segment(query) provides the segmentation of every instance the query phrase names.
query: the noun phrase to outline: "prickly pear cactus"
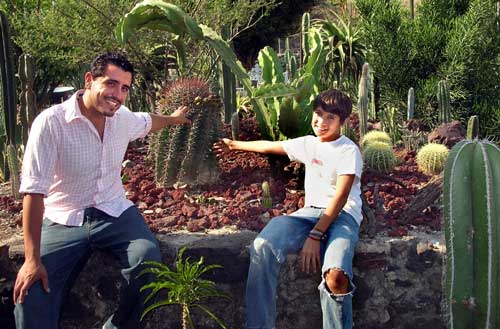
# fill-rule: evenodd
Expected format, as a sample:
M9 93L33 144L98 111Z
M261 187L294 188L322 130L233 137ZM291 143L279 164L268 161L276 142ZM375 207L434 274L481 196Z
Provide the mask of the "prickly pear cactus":
M447 308L445 312L448 328L455 329L500 328L499 296L500 282L500 269L499 265L500 253L500 209L498 198L500 191L500 148L491 142L475 140L462 140L452 148L445 167L443 185L443 213L446 244L446 261L444 281L444 289Z
M389 172L393 169L397 162L396 158L393 152L391 145L379 141L375 141L368 144L363 153L364 162L366 166L380 172L385 173Z
M186 105L189 109L186 115L192 120L192 125L183 125L169 126L151 138L150 147L150 153L155 165L155 179L158 184L165 186L171 186L177 183L195 185L213 183L217 178L218 164L211 150L212 144L219 139L222 125L222 103L220 98L211 94L208 82L195 78L186 78L173 83L165 89L162 96L157 103L158 111L162 114L169 115L180 106Z
M269 183L266 181L265 180L262 184L262 198L261 203L264 208L272 208L272 199L270 191Z
M365 135L363 137L361 140L360 145L362 149L367 148L370 143L375 142L381 142L385 143L389 145L392 145L392 140L388 133L381 131L376 130L372 130Z
M449 153L449 151L447 147L441 144L431 143L424 146L418 151L416 159L419 170L426 174L431 175L436 175L442 172L444 168L445 163Z

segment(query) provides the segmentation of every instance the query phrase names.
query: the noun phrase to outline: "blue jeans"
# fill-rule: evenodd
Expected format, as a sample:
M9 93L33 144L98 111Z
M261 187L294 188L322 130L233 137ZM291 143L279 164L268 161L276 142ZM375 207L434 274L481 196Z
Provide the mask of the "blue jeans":
M30 288L23 304L18 303L15 307L16 329L54 329L58 328L60 309L65 297L90 256L93 250L98 249L111 252L118 261L124 281L121 286L120 299L117 311L106 323L104 328L138 328L142 327L139 319L144 308L143 301L147 292L139 292L140 287L153 278L144 276L136 279L137 274L143 269L142 261L161 261L161 256L157 242L136 207L130 207L121 214L119 218L112 217L101 211L94 208L86 208L84 216L84 222L81 227L67 226L55 223L45 218L42 226L41 249L41 260L46 268L48 274L50 293L46 293L43 289L40 281L33 284Z
M323 214L324 209L308 207L303 208L288 216L280 216L273 218L256 238L250 248L250 264L247 282L246 301L247 329L275 329L277 288L280 266L285 262L287 254L301 250L309 232ZM323 316L323 329L347 329L352 328L352 296L355 288L352 282L352 263L359 232L359 226L352 216L342 211L326 232L328 237L327 241L321 243L322 281L319 286L321 304ZM324 276L330 269L342 270L348 277L350 282L350 288L348 294L333 294L327 288Z

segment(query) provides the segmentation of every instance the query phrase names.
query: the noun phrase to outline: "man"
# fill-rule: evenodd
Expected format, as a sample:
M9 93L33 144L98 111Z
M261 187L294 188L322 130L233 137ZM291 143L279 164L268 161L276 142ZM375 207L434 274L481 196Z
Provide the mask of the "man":
M170 125L191 123L185 116L187 108L181 107L168 117L146 113L134 113L123 106L132 84L134 72L131 63L122 55L115 53L106 53L98 56L92 63L90 72L85 73L85 89L77 92L67 101L43 111L33 123L24 157L20 192L24 194L23 205L23 226L25 250L25 261L19 271L14 288L14 294L16 325L18 329L40 328L49 329L58 327L60 309L64 298L93 250L100 249L109 251L117 258L124 280L120 294L120 301L117 312L105 323L103 328L140 328L139 319L143 309L142 297L139 289L146 282L136 278L143 261L161 261L158 244L135 206L125 196L120 177L121 164L129 142Z

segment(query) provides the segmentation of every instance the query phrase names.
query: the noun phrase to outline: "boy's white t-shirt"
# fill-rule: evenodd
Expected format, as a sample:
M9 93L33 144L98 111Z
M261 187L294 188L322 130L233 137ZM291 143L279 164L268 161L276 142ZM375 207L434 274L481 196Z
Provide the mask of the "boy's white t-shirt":
M331 199L335 195L337 179L338 175L354 174L355 178L347 201L342 209L354 217L359 225L362 220L361 206L362 208L360 180L363 166L361 153L357 145L348 138L342 135L334 141L330 142L321 142L317 137L309 135L284 141L282 143L284 149L291 160L300 162L305 164L305 206L312 206L326 208Z

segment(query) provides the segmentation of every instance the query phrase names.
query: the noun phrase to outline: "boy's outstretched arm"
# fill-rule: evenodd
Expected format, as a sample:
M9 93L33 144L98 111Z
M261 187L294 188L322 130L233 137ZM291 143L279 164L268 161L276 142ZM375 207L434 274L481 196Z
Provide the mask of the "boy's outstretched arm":
M214 151L219 154L224 152L228 150L234 151L235 150L246 151L260 153L268 153L283 155L287 155L280 141L269 141L265 140L251 141L236 141L229 139L225 138L220 142L216 143L214 146Z

